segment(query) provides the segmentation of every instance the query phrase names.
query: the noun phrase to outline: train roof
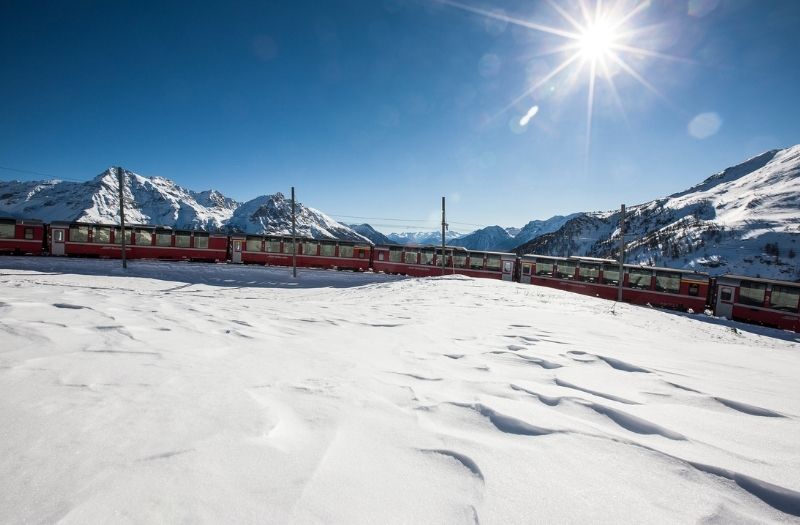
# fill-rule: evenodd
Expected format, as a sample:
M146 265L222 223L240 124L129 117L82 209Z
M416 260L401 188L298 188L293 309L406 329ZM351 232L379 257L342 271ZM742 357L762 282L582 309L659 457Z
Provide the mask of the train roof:
M209 231L198 229L180 229L169 226L133 223L126 223L125 228L137 229L166 230L173 232L184 232L205 233L211 235L227 235L226 233ZM51 226L63 227L78 226L85 226L111 228L120 228L120 224L108 223L100 223L77 221L52 221Z
M789 281L773 279L739 275L735 274L725 274L717 277L718 281L723 279L740 280L760 282L765 283L772 284L787 285L796 286L800 286L800 281Z
M25 219L10 217L0 217L0 222L8 224L8 223L21 224L41 225L44 224L42 220L36 219Z

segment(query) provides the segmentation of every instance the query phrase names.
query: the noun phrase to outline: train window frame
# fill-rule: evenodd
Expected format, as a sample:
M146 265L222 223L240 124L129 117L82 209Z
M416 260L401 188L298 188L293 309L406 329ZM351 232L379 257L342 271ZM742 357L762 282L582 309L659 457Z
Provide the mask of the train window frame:
M502 271L502 259L500 255L488 254L486 258L486 270L489 271L499 272Z
M531 275L532 267L533 267L533 263L529 262L523 262L521 271L522 275L529 276Z
M535 275L538 277L553 277L555 273L554 266L556 261L552 259L537 259L535 263Z
M153 232L150 230L140 229L135 230L135 244L138 246L152 246L153 238Z
M94 226L92 232L92 242L100 244L111 244L111 227Z
M281 238L267 238L264 243L264 249L266 253L282 253Z
M194 248L199 249L208 249L209 245L209 237L210 237L208 233L194 233Z
M249 252L259 252L259 253L264 251L264 241L262 237L248 236L245 240L244 247L244 251Z
M573 261L556 261L556 270L555 275L560 279L574 280L575 276L575 272L577 268L577 263ZM569 268L572 272L562 272L562 268Z
M579 263L578 268L578 280L582 282L596 283L599 279L601 267L601 265L596 263ZM594 272L594 275L587 275L585 270L588 270Z
M602 272L602 277L601 282L605 285L611 285L618 286L620 281L620 273L618 265L614 266L609 264L605 264L601 266ZM608 274L615 274L615 278L610 278Z
M389 247L388 262L393 263L403 263L404 258L403 257L403 251L402 247Z
M722 287L720 293L720 301L727 303L734 303L734 289L731 287Z
M435 265L435 252L433 248L422 248L419 253L419 264L431 266Z
M655 290L663 293L680 294L682 275L678 272L660 271L655 271Z
M695 282L690 282L688 288L688 295L694 297L695 297L699 296L700 284Z
M16 224L12 221L7 222L3 221L4 222L0 222L0 239L12 239L16 238Z
M319 244L319 255L325 257L335 257L336 251L336 243L329 241L321 241Z
M353 245L346 245L339 244L339 258L353 258L355 250Z
M27 240L34 240L34 229L31 227L25 227L24 230L24 239Z
M175 248L191 248L191 232L186 232L176 231L174 235L175 239Z
M780 311L797 312L800 305L800 287L777 285L773 284L770 295L769 308ZM782 297L787 295L794 296L794 304L783 301L786 304L780 304L775 301L776 295L782 298ZM789 291L788 295L785 291Z
M302 245L302 254L308 256L317 256L318 249L319 245L318 241L312 240L305 240L301 243Z
M89 226L85 225L73 225L69 227L69 238L70 242L88 242L89 232Z
M477 252L470 252L469 257L469 268L472 270L484 270L485 266L485 254ZM476 257L479 257L480 264L476 264L477 261L472 260Z
M649 269L631 268L627 270L628 280L627 287L632 289L649 290L651 289L653 272ZM647 283L646 286L642 283L645 279L631 279L634 275L638 277L646 278Z
M282 253L287 254L293 254L294 250L294 246L300 243L293 242L289 239L283 242Z
M157 247L172 247L172 231L157 231L155 232L156 244Z
M415 250L403 250L403 262L406 264L418 264L418 252Z
M767 287L766 283L761 283L754 281L741 280L739 284L739 291L736 303L749 306L763 307L766 294ZM761 290L761 300L759 301L749 295L749 292L743 295L742 290Z
M451 267L456 268L463 269L467 268L467 254L465 253L454 252L451 258Z

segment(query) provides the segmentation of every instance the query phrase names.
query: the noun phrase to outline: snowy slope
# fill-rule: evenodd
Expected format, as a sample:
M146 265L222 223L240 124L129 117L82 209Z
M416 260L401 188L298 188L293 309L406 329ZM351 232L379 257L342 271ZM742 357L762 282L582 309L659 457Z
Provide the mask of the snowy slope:
M498 523L798 523L800 519L800 388L800 346L797 334L619 304L545 288L460 277L408 280L382 275L303 270L294 281L286 269L132 261L126 275L117 262L2 257L0 333L0 523Z
M665 198L630 207L626 220L626 260L673 267L702 269L718 273L739 273L791 280L800 279L800 195L800 145L786 149L767 152L712 176L697 186ZM616 256L619 239L619 212L584 213L568 221L557 231L537 238L519 247L517 253L540 253L558 255Z
M216 190L196 192L181 187L162 177L144 177L126 170L126 183L124 189L126 205L126 220L130 223L161 225L182 228L259 233L289 233L291 229L291 203L280 194L259 197L243 204L226 197ZM81 183L61 181L32 182L0 181L0 215L24 218L37 218L48 222L58 220L73 220L116 224L119 220L118 180L115 170L109 169L92 180ZM297 202L298 235L365 241L364 237L315 209L306 207Z

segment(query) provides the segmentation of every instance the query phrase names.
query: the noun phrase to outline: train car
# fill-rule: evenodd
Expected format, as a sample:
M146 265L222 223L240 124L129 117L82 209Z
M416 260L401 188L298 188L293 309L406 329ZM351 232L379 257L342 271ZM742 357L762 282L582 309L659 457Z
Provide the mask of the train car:
M227 257L228 239L227 235L210 233L204 231L180 230L142 225L125 226L126 258L137 259L186 260L213 262L225 261ZM122 231L120 226L74 222L54 222L50 228L50 236L51 254L58 255L109 258L122 258Z
M372 252L370 245L352 241L338 240L319 240L297 237L297 245L296 263L298 267L329 268L363 271L370 269ZM232 239L231 261L235 263L258 264L269 266L292 266L292 237L282 236L234 235Z
M373 271L421 277L442 275L442 249L427 246L389 245L382 245L373 247ZM457 247L445 247L444 256L444 274L459 274L474 277L500 279L509 281L513 279L516 256L512 253L472 251Z
M724 275L716 279L715 314L729 319L800 332L800 283L796 283L733 275Z
M520 282L552 287L611 300L617 299L620 279L619 263L613 260L584 257L558 257L531 255L524 255L520 261ZM703 311L709 305L710 287L710 279L708 274L691 271L633 265L624 265L622 279L623 301L643 305L647 304L671 309Z
M0 252L21 255L43 255L46 245L45 233L46 229L44 224L40 221L36 220L5 218L0 218Z

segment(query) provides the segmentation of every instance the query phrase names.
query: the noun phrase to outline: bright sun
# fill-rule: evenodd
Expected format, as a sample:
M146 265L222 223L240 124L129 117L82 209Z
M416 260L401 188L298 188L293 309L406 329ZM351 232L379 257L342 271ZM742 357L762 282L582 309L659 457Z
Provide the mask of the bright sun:
M577 43L582 56L586 59L595 60L602 58L612 51L615 38L613 28L610 24L603 20L598 21L587 27L583 30Z

